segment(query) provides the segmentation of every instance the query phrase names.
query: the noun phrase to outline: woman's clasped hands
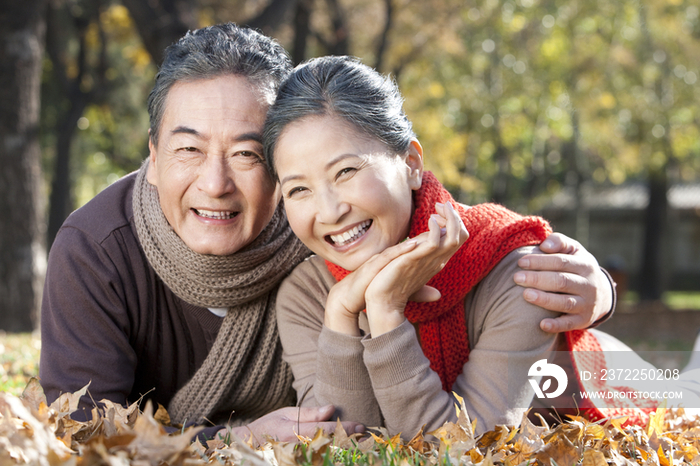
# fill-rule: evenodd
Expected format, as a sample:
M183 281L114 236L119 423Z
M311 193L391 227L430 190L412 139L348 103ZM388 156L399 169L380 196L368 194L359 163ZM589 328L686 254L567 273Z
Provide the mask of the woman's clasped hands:
M358 318L360 312L366 309L371 335L375 337L393 330L405 320L404 311L408 301L425 302L437 301L441 296L438 290L425 284L440 271L470 235L451 203L438 204L429 221L429 230L413 238L408 239L375 255L331 288L326 304L324 323L332 331L358 336L360 332Z

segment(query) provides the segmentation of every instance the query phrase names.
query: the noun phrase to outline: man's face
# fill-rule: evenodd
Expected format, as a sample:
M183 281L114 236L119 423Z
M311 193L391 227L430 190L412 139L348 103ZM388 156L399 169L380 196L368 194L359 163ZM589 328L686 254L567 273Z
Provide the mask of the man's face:
M267 172L262 155L262 131L268 105L264 95L245 78L237 76L224 76L211 79L177 83L169 90L159 132L158 147L149 142L150 158L147 180L157 187L162 209L170 225L188 247L200 254L228 255L236 252L253 241L269 222L279 201L279 190Z

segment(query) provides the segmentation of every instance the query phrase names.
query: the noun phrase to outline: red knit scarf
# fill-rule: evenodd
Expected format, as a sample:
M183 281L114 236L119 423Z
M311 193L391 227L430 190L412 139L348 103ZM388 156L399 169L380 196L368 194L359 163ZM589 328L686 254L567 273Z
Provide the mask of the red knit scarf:
M449 391L468 359L469 349L465 316L464 299L471 289L477 284L509 253L518 247L540 244L552 231L547 222L539 217L523 217L497 204L482 204L471 207L465 207L457 203L430 171L423 174L422 187L414 193L414 209L409 237L414 237L428 230L428 221L435 210L435 203L452 203L462 219L470 236L463 246L455 253L444 268L427 283L439 290L442 296L438 301L427 303L408 302L404 314L410 322L418 324L422 349L432 368L440 377L444 390ZM327 268L339 282L350 272L326 260Z

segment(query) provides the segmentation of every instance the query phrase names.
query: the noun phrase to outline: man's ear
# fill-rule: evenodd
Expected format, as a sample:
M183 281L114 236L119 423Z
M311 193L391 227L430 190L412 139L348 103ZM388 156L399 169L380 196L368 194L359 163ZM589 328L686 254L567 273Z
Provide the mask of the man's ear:
M157 150L152 137L151 131L149 128L149 137L148 141L149 153L149 161L147 175L147 181L151 184L157 187L157 181L156 160L156 156Z
M423 171L424 167L423 162L423 151L422 147L417 139L412 139L410 143L405 161L409 168L409 184L412 190L417 190L421 187Z

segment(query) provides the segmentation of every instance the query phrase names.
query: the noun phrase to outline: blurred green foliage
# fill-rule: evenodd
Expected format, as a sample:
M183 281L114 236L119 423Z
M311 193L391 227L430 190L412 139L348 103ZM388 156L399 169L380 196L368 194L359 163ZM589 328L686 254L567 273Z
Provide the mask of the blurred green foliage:
M697 3L684 0L478 0L433 0L422 2L392 0L393 16L380 71L394 74L406 98L406 110L425 149L427 166L464 202L473 203L494 199L518 210L534 210L560 187L588 181L618 184L628 179L646 179L650 170L667 171L672 181L695 181L700 173L699 105L700 13ZM92 24L87 33L88 60L96 60L101 41L107 40L109 92L103 100L89 105L79 123L72 149L72 170L76 203L82 204L116 178L135 168L147 154L146 100L156 69L142 44L126 8L116 1L106 2L99 16L100 28ZM351 53L372 65L379 59L377 48L386 16L381 2L346 0L341 3ZM240 21L260 10L260 1L199 0L199 26L230 20ZM47 59L44 85L43 138L47 177L51 175L53 128L65 101L52 84L51 63ZM307 56L327 53L321 34L330 28L327 2L315 2ZM271 33L290 48L293 34L291 21ZM92 85L88 76L82 84L87 88Z

